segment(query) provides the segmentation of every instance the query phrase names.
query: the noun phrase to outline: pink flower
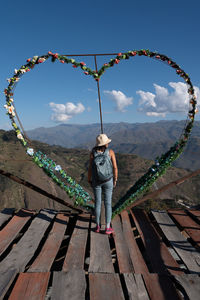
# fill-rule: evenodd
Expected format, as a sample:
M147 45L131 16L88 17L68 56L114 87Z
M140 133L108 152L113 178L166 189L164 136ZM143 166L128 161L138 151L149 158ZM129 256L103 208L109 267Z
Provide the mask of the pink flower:
M121 61L119 59L115 59L115 63L117 64Z
M138 53L136 51L132 51L131 54L133 56L134 56Z
M26 72L29 72L30 71L29 67L27 70L26 68Z
M73 68L77 68L77 66L75 65L73 65Z
M169 59L168 64L171 64L171 61Z
M89 75L89 73L88 72L84 72L85 75Z
M158 59L161 57L158 55L154 56Z
M53 54L50 50L48 53L49 55L53 55Z
M27 59L27 62L30 62L31 60L31 58Z
M79 63L83 66L87 65L83 62L81 62Z
M60 62L64 64L66 62L64 60L60 60Z
M45 58L40 58L38 61L38 63L43 63L45 60Z
M117 56L121 56L122 54L123 53L118 53Z

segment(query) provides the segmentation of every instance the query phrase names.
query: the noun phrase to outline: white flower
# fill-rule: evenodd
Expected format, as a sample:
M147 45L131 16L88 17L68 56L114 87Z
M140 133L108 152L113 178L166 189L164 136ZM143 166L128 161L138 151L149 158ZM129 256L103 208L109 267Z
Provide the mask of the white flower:
M11 79L8 78L7 80L10 84Z
M14 107L13 105L7 106L9 105L4 105L4 106L7 110L10 115L15 116Z
M23 138L22 134L20 133L18 133L17 136L17 138L22 140Z
M27 150L27 154L30 154L28 155L33 156L34 152L35 151L31 148L28 148Z
M22 74L26 72L26 70L24 69L20 69L20 71Z
M18 72L17 68L16 70L15 68L14 73L17 74Z
M55 168L56 171L60 171L62 169L60 165L56 165Z

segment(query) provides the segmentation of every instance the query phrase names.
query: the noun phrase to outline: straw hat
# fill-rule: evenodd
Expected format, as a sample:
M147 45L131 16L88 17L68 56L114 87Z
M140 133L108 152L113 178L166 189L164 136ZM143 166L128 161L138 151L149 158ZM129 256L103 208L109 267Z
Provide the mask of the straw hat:
M111 139L108 138L106 134L99 134L96 138L96 146L102 146L107 144L111 142Z

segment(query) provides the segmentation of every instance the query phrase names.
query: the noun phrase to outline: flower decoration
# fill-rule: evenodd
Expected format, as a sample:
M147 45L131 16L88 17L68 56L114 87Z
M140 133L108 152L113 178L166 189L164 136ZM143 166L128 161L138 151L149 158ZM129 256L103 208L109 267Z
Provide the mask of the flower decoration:
M60 165L56 165L55 168L56 171L60 171L62 169Z
M13 102L13 92L16 85L21 77L32 69L37 65L43 63L50 58L52 62L58 61L62 63L71 64L73 68L80 68L83 70L83 74L92 76L94 80L99 81L104 72L111 67L118 65L123 60L134 59L135 56L145 56L162 62L174 69L177 75L181 77L186 83L188 87L189 101L189 109L185 126L181 135L176 143L165 153L156 159L154 164L149 169L127 192L116 204L113 208L112 218L123 210L129 207L140 196L148 189L149 189L156 180L165 173L167 169L172 163L182 152L189 138L193 125L195 115L198 111L196 107L197 102L194 93L194 89L189 76L179 65L166 55L151 51L148 49L141 49L139 50L133 50L123 53L118 53L116 57L103 65L98 71L90 69L84 62L77 62L75 59L49 51L47 54L27 59L27 63L19 68L14 70L14 76L8 79L9 85L4 91L6 98L6 103L5 108L18 138L26 149L28 155L32 156L34 162L48 174L60 187L64 189L69 196L74 199L74 205L80 205L89 209L94 206L91 203L92 199L90 195L65 172L60 165L57 164L40 151L36 152L30 147L20 131L20 130L15 121L15 112Z
M28 155L33 156L34 154L34 150L31 148L27 148L27 151L26 151Z

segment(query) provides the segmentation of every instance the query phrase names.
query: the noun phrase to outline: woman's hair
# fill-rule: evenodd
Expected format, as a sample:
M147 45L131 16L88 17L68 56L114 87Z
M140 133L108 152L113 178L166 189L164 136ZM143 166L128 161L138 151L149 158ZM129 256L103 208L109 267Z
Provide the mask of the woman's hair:
M93 150L98 151L102 151L102 152L106 150L106 146L104 145L102 146L95 146L93 149Z

